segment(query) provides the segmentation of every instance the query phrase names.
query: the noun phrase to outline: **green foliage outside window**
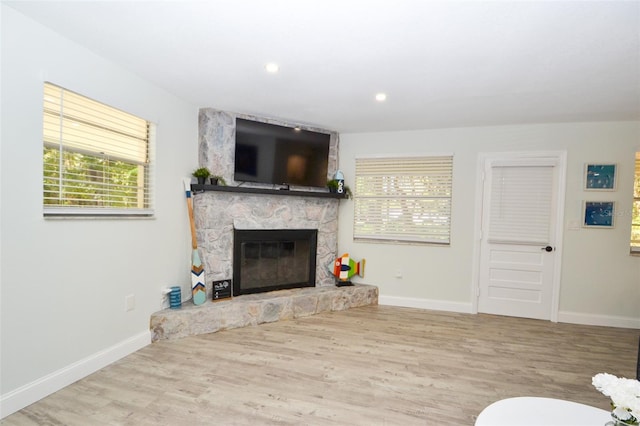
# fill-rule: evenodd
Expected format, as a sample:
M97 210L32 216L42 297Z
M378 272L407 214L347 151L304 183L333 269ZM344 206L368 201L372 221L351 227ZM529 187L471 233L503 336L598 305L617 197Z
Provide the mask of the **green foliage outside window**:
M144 172L142 166L125 162L109 160L103 156L95 156L74 152L63 151L63 158L61 163L59 149L44 147L44 205L126 208L144 208L144 186L138 183Z

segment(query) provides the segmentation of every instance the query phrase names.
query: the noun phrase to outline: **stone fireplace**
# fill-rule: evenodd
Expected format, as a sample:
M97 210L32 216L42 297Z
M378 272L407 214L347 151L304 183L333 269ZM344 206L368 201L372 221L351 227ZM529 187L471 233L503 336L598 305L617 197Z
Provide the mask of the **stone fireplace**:
M314 264L315 268L315 286L334 286L335 280L329 268L336 256L338 224L337 218L339 199L321 199L292 196L279 196L252 194L241 194L210 191L195 195L194 199L196 224L198 236L199 248L207 276L206 283L208 298L211 299L211 281L233 279L233 288L238 277L234 267L234 230L256 231L265 230L288 230L309 229L317 232Z
M253 230L242 230L234 229L233 258L233 296L294 288L315 287L316 269L317 229Z
M233 279L235 283L239 278L241 287L263 267L263 277L258 284L264 287L297 285L302 282L309 287L293 288L242 295L199 305L187 302L179 309L165 309L152 315L151 320L152 341L175 338L313 315L318 313L374 304L378 303L378 289L374 286L360 284L350 287L337 287L330 269L337 254L338 210L340 199L320 196L301 188L297 191L279 191L269 187L264 191L242 190L253 185L233 181L235 130L235 114L205 108L199 111L199 166L208 168L216 175L223 176L233 190L212 190L194 194L194 211L200 255L206 272L207 298L212 299L212 281ZM288 236L290 231L312 230L315 235L315 249L312 242L296 244L290 239L253 243L244 249L251 261L261 257L266 262L265 266L252 265L246 277L234 268L234 248L243 243L233 242L236 229L250 234L276 230L280 234ZM302 248L310 254L301 260L307 280L285 270L283 282L279 281L278 272L299 261L293 253ZM338 134L332 132L329 156L328 179L337 169ZM294 124L264 119L269 122L286 125ZM311 130L322 130L307 127L299 126ZM256 118L236 115L245 118Z
M234 286L238 275L233 266L234 248L234 230L283 230L310 229L318 231L315 258L315 287L333 286L335 282L329 268L337 254L338 206L341 201L335 198L314 197L311 191L307 197L301 187L297 195L288 195L288 191L272 191L263 193L211 191L194 194L194 212L200 253L207 276L206 280L207 296L211 299L211 281L232 279ZM299 125L295 123L289 123L230 113L209 108L202 108L199 115L199 166L210 168L213 174L223 176L230 187L274 189L256 184L233 182L235 134L235 116L284 125ZM328 165L328 179L337 170L338 134L332 131ZM322 129L300 126L305 129L317 131L327 131Z

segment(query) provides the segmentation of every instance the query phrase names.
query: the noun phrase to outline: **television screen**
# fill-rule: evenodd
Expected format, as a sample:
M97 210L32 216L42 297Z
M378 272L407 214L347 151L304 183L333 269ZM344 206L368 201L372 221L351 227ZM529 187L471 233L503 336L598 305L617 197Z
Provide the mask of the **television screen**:
M235 163L234 180L240 182L251 182L317 187L326 187L330 138L329 134L303 130L295 128L236 118Z

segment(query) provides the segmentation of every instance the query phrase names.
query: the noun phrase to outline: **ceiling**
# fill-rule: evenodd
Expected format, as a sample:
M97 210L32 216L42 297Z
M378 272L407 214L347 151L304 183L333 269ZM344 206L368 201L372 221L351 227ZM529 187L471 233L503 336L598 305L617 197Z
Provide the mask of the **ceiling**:
M166 1L2 1L59 33L195 105L307 124L345 133L548 122L640 120L640 1L477 1L367 0L254 0ZM273 75L264 71L267 62L278 62L281 71ZM386 102L378 102L373 98L379 91L388 94Z

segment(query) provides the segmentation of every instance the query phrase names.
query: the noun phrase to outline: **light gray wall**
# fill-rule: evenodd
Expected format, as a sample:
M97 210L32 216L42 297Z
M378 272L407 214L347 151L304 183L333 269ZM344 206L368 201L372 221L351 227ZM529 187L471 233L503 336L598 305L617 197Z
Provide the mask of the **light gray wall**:
M0 387L1 417L149 342L149 316L160 307L160 289L177 284L189 289L189 233L181 179L197 165L197 129L198 109L31 21L5 5L0 5L2 50L0 176ZM360 153L394 153L449 152L455 153L452 243L450 247L377 245L352 242L352 201L341 200L339 250L367 260L366 282L380 286L382 296L395 296L437 307L467 310L471 303L476 161L479 152L522 150L567 150L569 158L565 224L579 217L583 164L588 161L616 161L620 167L620 183L614 197L623 211L630 211L632 152L640 146L637 123L598 123L453 129L373 134L342 134L339 162L348 182L353 182L354 157ZM152 220L44 220L42 216L42 83L47 80L157 123L156 218ZM614 230L565 230L564 259L560 307L566 318L605 321L620 318L638 322L640 301L640 258L628 256L629 223L624 216ZM125 313L124 300L128 294L136 295L136 309ZM395 270L403 269L403 279L394 278Z
M198 109L50 31L3 4L1 10L2 69L1 92L2 119L0 163L1 273L1 375L2 415L23 403L40 396L43 388L62 385L148 343L150 314L161 308L161 289L174 284L189 289L190 241L185 198L181 179L197 166L197 131ZM46 80L157 123L155 186L156 218L149 220L44 220L42 212L42 128L43 84ZM135 294L136 307L133 311L125 312L125 296Z
M348 185L354 182L354 164L356 156L381 154L454 153L452 234L450 247L361 243L353 241L353 201L343 201L340 208L338 250L349 253L356 259L366 258L365 278L358 281L379 286L381 301L401 302L405 305L470 312L473 306L474 226L477 215L476 200L477 160L480 153L516 151L567 151L567 181L564 224L564 237L559 312L559 320L564 321L640 327L640 257L629 256L629 248L634 161L634 152L640 149L640 122L621 122L617 123L585 123L551 124L408 131L368 134L341 134L340 165ZM616 201L618 213L615 229L569 229L572 220L580 220L583 199ZM619 182L616 192L587 192L582 190L584 165L588 162L618 163ZM403 278L395 278L397 270L402 270Z

